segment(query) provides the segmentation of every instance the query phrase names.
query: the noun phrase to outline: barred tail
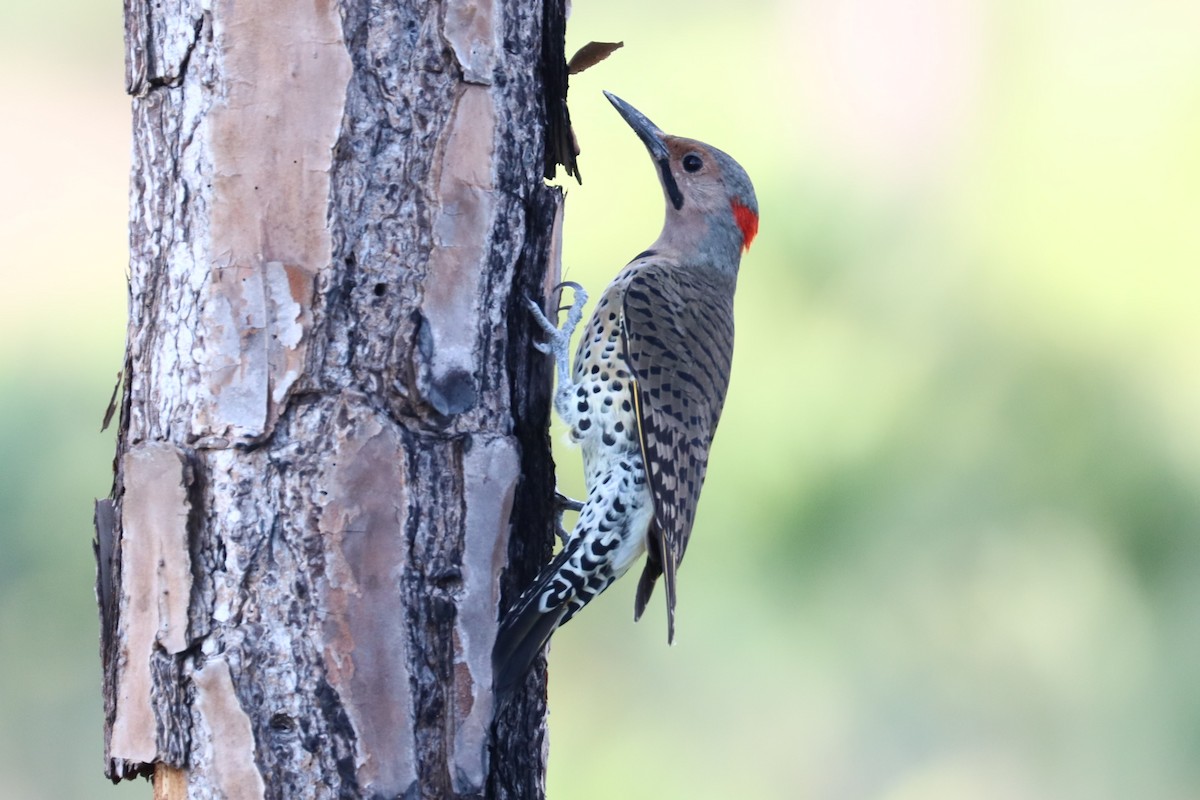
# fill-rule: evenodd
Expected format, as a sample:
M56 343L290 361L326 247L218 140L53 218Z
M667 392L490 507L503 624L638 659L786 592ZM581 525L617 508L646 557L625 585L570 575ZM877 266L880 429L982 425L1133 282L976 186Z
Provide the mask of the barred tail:
M668 643L673 645L676 589L676 573L677 565L667 547L666 541L656 525L652 525L648 535L647 559L640 578L635 597L634 621L639 621L651 597L657 581L660 576L664 577L666 597L668 626ZM664 564L671 565L664 569Z
M545 611L541 609L541 599L561 568L574 552L575 547L564 547L550 563L542 569L533 583L506 614L500 625L493 653L493 687L500 703L504 702L510 694L522 684L533 662L569 610L569 603L564 602Z

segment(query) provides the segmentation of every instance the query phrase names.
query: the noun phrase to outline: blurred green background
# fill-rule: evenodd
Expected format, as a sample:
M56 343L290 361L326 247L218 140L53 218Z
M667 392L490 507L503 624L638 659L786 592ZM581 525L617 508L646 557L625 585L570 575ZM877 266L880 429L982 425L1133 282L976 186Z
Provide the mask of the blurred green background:
M658 232L662 210L654 173L640 145L599 93L614 90L668 131L704 139L732 153L758 186L763 227L741 271L734 378L681 583L677 646L667 649L661 599L638 626L631 624L633 579L618 584L556 637L551 655L550 798L797 798L862 800L1200 799L1200 4L1159 0L837 0L576 2L567 50L591 40L624 40L626 48L572 82L572 102L585 185L568 187L565 270L595 292ZM107 492L113 443L97 428L122 357L129 104L123 94L120 8L110 3L24 4L0 5L0 148L5 186L0 195L0 542L0 772L9 798L150 797L147 785L111 789L102 779L96 614L92 596L91 499ZM565 485L578 492L578 453L560 449Z

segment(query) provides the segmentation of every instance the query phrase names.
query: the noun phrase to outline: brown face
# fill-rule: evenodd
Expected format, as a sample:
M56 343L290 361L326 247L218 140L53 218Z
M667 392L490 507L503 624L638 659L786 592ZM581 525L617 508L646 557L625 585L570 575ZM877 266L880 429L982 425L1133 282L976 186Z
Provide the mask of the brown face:
M683 205L676 204L677 210L706 213L729 207L729 199L724 183L721 164L706 145L697 141L680 137L666 136L664 140L669 154L669 166L671 178L675 183L683 199Z

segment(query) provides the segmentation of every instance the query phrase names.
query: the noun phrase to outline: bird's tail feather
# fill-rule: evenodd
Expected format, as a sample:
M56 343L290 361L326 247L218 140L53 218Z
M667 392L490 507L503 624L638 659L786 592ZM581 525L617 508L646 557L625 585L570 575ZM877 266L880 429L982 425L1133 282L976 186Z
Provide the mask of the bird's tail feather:
M668 631L668 644L673 646L675 627L676 587L676 581L678 566L678 561L670 547L664 544L661 553L664 582L664 592L666 596Z
M634 621L639 621L653 593L657 580L662 573L661 566L651 550L647 555L647 559L640 577L635 597Z
M561 622L569 607L567 602L543 612L538 602L551 581L578 545L573 546L564 547L551 562L542 569L533 583L506 614L499 627L493 653L493 689L502 703L514 689L519 687L540 651Z
M666 596L668 627L668 643L673 645L676 590L676 582L677 562L665 539L656 527L652 527L649 536L649 546L647 550L647 559L640 578L635 597L634 621L639 621L651 597L659 576L664 576L664 589Z

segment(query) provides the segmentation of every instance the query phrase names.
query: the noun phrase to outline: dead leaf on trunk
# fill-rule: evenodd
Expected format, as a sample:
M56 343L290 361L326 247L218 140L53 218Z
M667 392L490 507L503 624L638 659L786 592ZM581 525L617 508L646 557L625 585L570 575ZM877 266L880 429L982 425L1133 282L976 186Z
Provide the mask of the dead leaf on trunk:
M119 371L116 376L116 381L108 404L102 420L101 432L105 431L109 426L117 408L118 397L118 393L122 383L123 371Z
M568 74L574 75L592 67L609 57L615 51L623 46L623 42L598 42L592 41L580 48L569 61L567 66Z

